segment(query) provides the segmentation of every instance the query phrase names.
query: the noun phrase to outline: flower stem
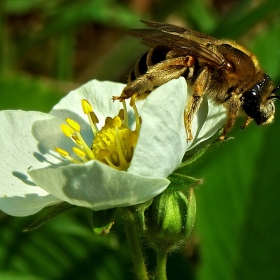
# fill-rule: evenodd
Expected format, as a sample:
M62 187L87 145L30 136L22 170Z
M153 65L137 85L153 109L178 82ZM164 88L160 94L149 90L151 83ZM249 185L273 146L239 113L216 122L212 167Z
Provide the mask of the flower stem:
M136 275L138 280L147 280L149 279L145 264L145 260L141 250L140 239L139 241L140 236L139 231L140 233L139 223L129 208L126 208L124 220L125 224L125 228L127 236L131 251L131 255L134 267L134 271Z
M166 270L166 266L167 260L168 250L158 250L157 253L157 270L155 275L155 279L158 280L167 280Z

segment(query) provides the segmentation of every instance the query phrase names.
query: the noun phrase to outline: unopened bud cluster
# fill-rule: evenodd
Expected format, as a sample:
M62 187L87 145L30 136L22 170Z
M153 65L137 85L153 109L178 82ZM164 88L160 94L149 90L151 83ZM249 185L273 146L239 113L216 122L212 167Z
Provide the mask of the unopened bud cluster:
M191 232L195 221L195 198L192 190L191 189L188 199L181 191L171 192L165 192L155 198L152 204L145 212L145 221L146 233L149 240L157 249L161 248L165 248L170 250L175 249L182 244L185 243Z

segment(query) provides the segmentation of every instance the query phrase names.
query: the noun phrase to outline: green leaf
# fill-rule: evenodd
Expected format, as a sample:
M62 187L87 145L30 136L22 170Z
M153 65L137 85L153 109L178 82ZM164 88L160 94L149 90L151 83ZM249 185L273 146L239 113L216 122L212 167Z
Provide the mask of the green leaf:
M196 0L183 1L183 5L182 9L188 13L188 16L185 14L182 15L185 16L187 21L191 21L193 26L198 30L199 30L204 33L208 33L211 32L216 25L218 21L217 15L213 13L213 11L209 6L206 0L195 1Z
M250 126L244 131L235 131L235 140L227 143L214 153L206 155L204 168L197 170L197 175L203 173L205 184L196 190L197 204L197 231L202 244L201 249L202 265L200 269L198 279L204 280L219 279L280 279L280 272L278 263L280 258L280 225L279 221L280 211L279 199L280 195L279 180L279 165L280 151L279 147L280 136L276 119L275 124L265 127Z
M167 177L171 182L166 191L166 192L181 191L183 192L188 190L191 187L193 187L202 183L202 179L197 179L191 176L193 164L209 150L209 148L217 148L218 144L219 145L223 143L224 145L226 141L233 139L231 138L227 138L223 142L218 139L210 139L208 144L203 143L202 145L186 153L181 164L172 174Z
M34 276L30 275L25 275L24 277L21 273L7 272L1 272L1 280L13 280L17 279L24 280L44 280L44 278Z
M41 9L42 10L46 11L49 7L57 4L59 2L55 0L46 1L42 0L27 0L23 1L19 0L5 0L5 7L8 12L12 14L20 14L27 13L32 11Z
M221 38L235 38L239 37L252 28L261 21L274 16L272 15L277 15L277 10L279 13L280 3L278 0L263 1L258 5L252 4L253 0L249 1L248 0L244 1L240 1L239 3L231 13L221 20L223 26L218 25L215 36L217 35Z
M129 267L127 244L113 233L105 236L98 236L93 233L90 225L89 210L80 208L79 211L73 211L60 215L45 226L33 231L23 234L22 229L26 224L31 222L35 217L17 218L1 215L0 220L1 225L0 238L0 278L11 275L11 280L18 279L44 280L49 279L92 279L101 280L106 279L127 280L132 279L132 273L123 267ZM123 231L117 226L116 231Z
M280 53L275 50L279 47L279 43L280 23L275 24L267 25L265 29L257 33L251 46L252 51L258 58L262 67L273 80L280 77L280 63L272 63L272 61L280 61Z
M76 207L75 205L70 204L66 202L63 202L63 203L53 206L51 206L47 213L41 218L32 223L32 224L25 229L24 228L24 232L27 232L36 229L42 225L49 220L55 217L64 212Z
M61 92L53 86L47 84L45 80L32 78L24 75L4 75L0 77L1 106L1 109L11 109L34 110L42 111L46 112L50 110L53 106L62 96Z

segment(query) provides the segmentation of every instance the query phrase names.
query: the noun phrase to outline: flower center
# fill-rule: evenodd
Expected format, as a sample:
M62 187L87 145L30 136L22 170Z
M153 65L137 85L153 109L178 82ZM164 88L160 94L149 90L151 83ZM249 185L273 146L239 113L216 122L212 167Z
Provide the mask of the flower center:
M63 157L74 163L83 163L92 160L98 160L118 170L127 170L132 159L134 150L136 146L139 134L141 121L133 97L131 100L131 105L134 111L136 126L136 130L131 130L128 125L128 116L125 102L123 100L123 109L120 110L118 115L113 118L109 117L106 118L104 126L99 130L96 125L99 121L90 104L87 100L83 99L81 102L84 113L88 116L89 123L94 137L93 141L90 146L85 141L80 132L81 131L80 126L77 122L69 118L65 119L67 124L62 124L61 127L62 132L76 144L72 149L76 157L72 157L66 150L56 147L55 150Z

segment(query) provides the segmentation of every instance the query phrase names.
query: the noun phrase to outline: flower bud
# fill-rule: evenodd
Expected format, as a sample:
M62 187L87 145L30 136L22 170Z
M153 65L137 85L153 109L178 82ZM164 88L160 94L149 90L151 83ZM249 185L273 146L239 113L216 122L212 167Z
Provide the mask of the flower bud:
M190 190L188 199L181 191L171 192L165 192L155 198L151 206L146 211L146 234L151 243L158 248L168 248L169 250L174 249L181 244L185 243L191 232L194 224L196 211L195 198L192 188Z

